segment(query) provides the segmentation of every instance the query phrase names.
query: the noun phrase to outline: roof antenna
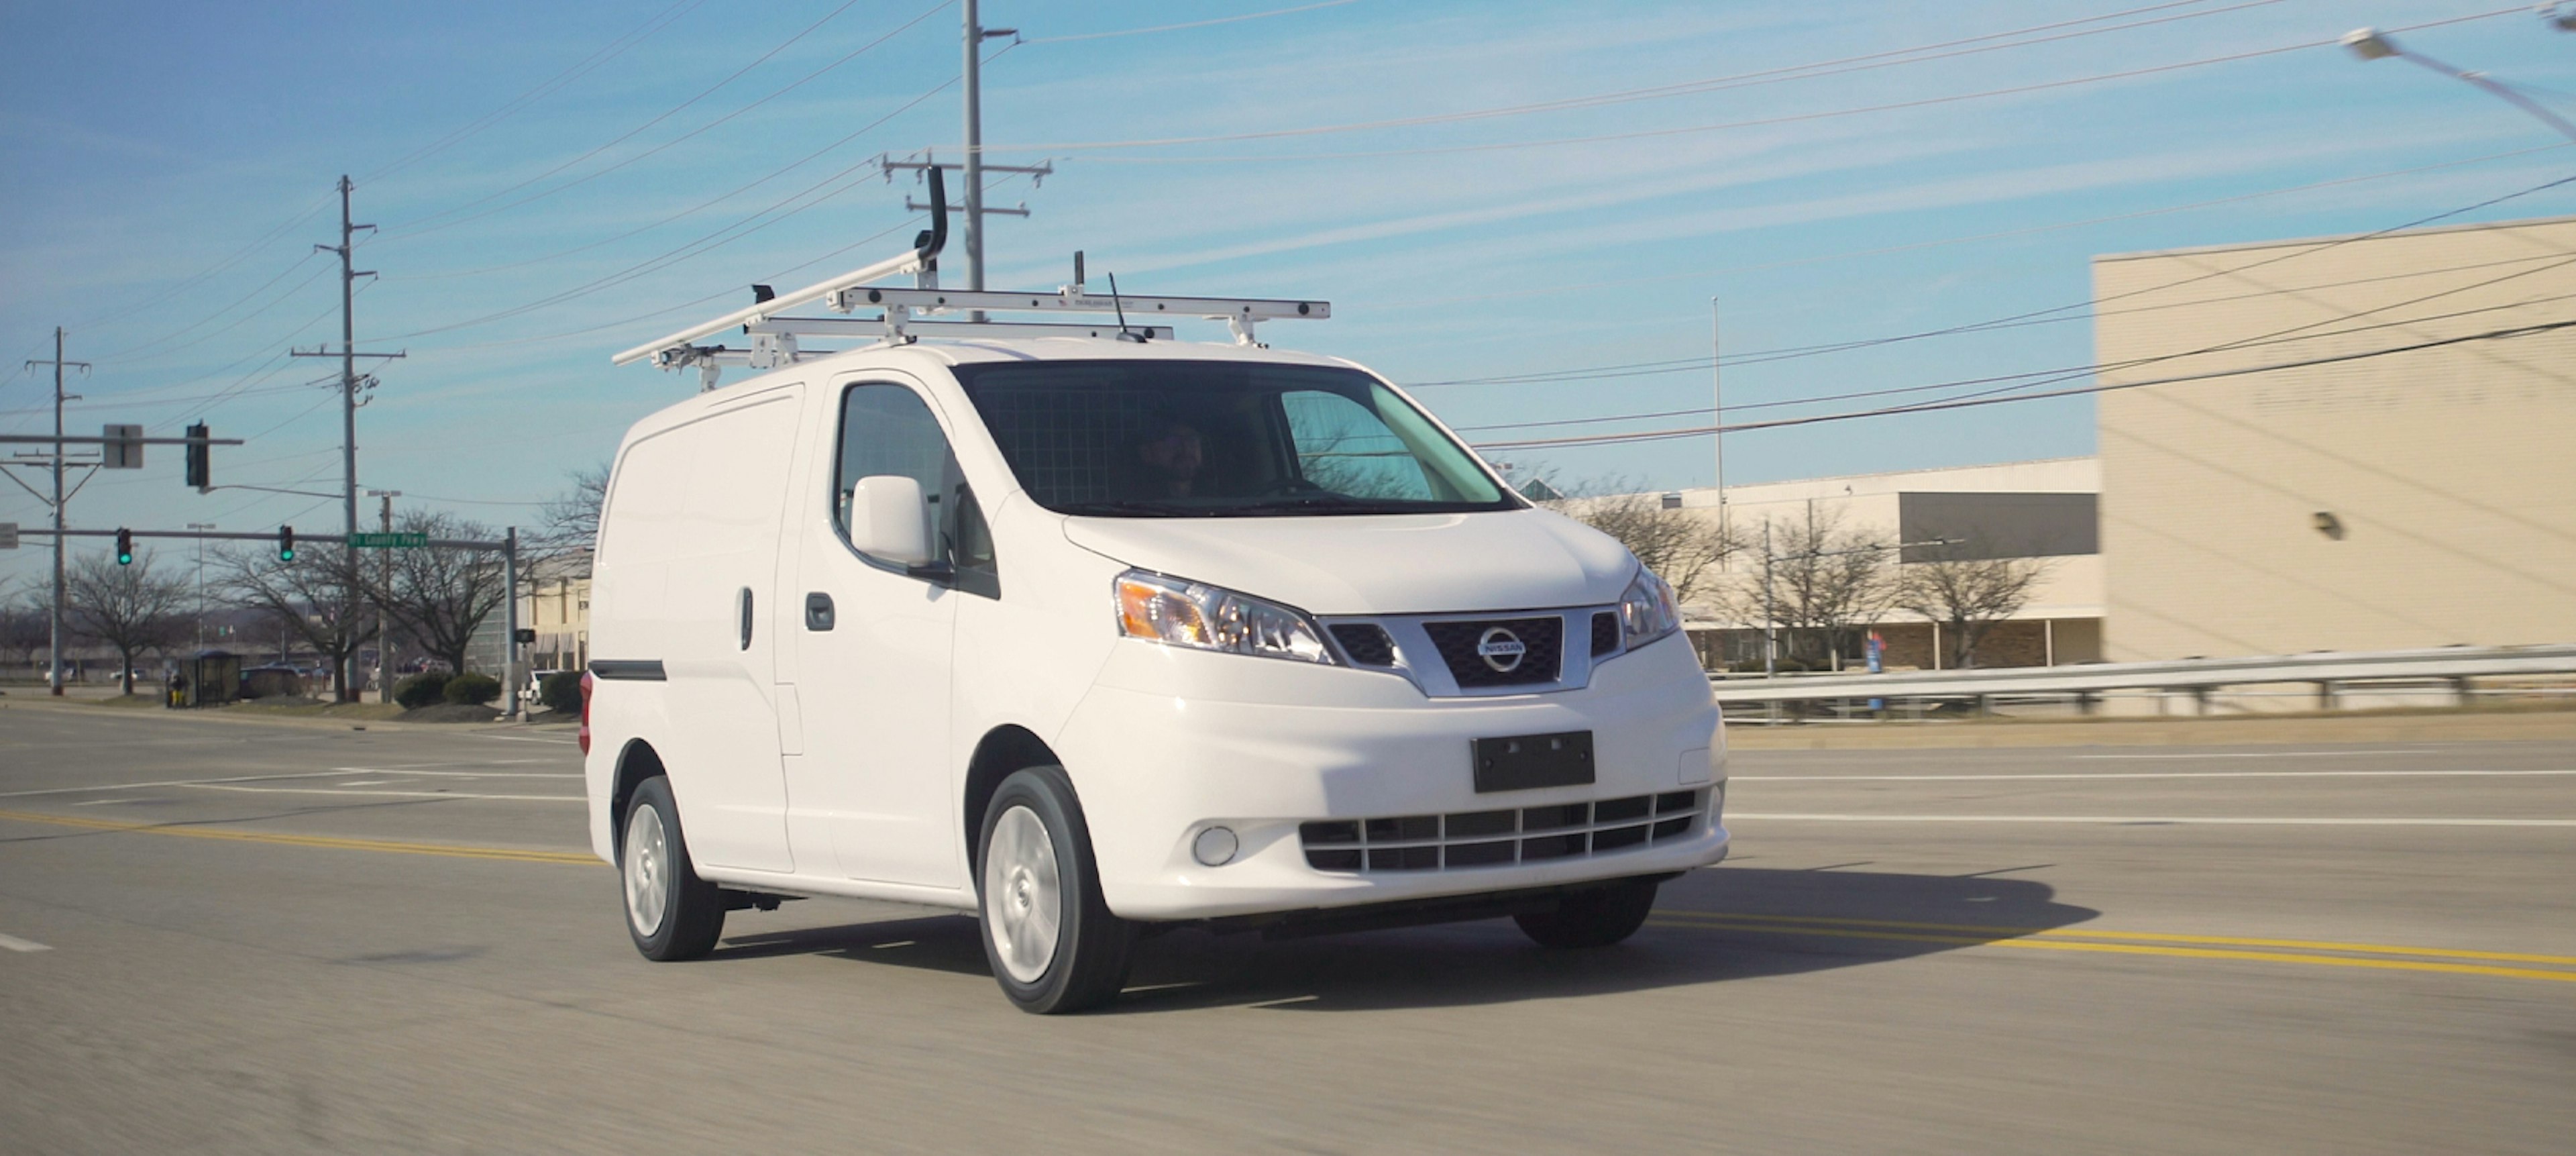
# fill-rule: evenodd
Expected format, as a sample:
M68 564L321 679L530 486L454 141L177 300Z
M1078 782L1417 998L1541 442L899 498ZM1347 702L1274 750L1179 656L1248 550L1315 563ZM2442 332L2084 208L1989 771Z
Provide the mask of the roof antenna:
M1114 271L1106 274L1109 281L1113 303L1119 327L1118 340L1144 344L1149 340L1144 334L1130 329L1124 319L1123 306L1115 280Z

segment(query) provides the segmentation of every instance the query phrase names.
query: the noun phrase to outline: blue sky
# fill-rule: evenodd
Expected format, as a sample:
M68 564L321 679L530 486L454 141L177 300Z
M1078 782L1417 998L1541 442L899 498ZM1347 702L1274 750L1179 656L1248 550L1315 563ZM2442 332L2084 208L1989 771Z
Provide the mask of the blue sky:
M1043 188L997 182L992 201L1036 212L992 223L991 283L1052 288L1080 248L1131 292L1328 297L1334 321L1266 330L1274 344L1351 356L1411 384L1706 357L1715 297L1729 355L1900 335L2083 302L2093 254L2384 228L2576 173L2576 149L2493 97L2427 71L2316 46L2197 66L2190 63L2330 40L2350 28L2452 22L2402 35L2409 47L2519 83L2576 112L2576 35L2549 32L2527 7L2475 0L1712 4L1236 0L1206 4L986 2L985 24L1018 28L1029 43L988 45L984 131L996 164L1054 160ZM72 358L97 362L67 420L73 433L130 420L165 435L196 419L252 444L218 452L218 482L335 491L339 429L325 362L281 356L337 337L334 237L333 181L356 177L362 266L383 274L357 298L361 348L406 349L360 416L361 482L496 524L530 520L571 469L606 459L628 422L695 389L695 378L606 364L611 352L747 302L749 282L798 283L887 254L917 226L869 160L959 140L957 10L922 0L648 0L634 4L33 4L0 4L12 65L0 78L0 431L45 428L48 380L17 368L69 325ZM2091 453L2092 407L2082 398L1729 436L1729 482ZM1729 406L2086 364L2090 317L2077 308L2064 321L1729 367ZM72 504L76 526L337 529L335 500L181 486L176 455L156 447L146 471L103 473ZM1667 373L1421 387L1418 395L1457 426L1485 426L1708 406L1705 362ZM1619 476L1656 488L1710 483L1706 439L1494 455L1577 479ZM2560 188L2454 220L2576 213L2576 191ZM1477 440L1704 423L1705 416L1471 433ZM1695 83L1679 93L1472 117L1458 115ZM38 523L42 505L9 487L0 519ZM1901 58L1851 59L2060 24ZM21 549L0 574L35 575L42 552ZM1118 34L1298 7L1257 19ZM1818 76L1754 75L1841 60Z

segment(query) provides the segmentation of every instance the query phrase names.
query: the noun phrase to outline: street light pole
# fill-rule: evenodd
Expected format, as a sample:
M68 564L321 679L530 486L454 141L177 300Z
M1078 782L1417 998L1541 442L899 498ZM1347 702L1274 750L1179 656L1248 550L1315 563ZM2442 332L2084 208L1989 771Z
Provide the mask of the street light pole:
M2416 51L2401 48L2396 42L2375 28L2365 27L2346 34L2341 42L2359 58L2366 61L2390 58L2400 58L2471 84L2517 107L2571 140L2576 142L2576 125L2509 86L2495 80L2482 71L2460 69ZM2550 25L2562 31L2576 30L2576 15L2553 16L2545 9L2543 15Z
M206 647L205 615L205 595L203 581L204 547L206 539L199 537L197 541L196 578L197 609L196 620L197 649L202 652ZM209 531L218 528L214 523L188 523L187 528L192 531Z

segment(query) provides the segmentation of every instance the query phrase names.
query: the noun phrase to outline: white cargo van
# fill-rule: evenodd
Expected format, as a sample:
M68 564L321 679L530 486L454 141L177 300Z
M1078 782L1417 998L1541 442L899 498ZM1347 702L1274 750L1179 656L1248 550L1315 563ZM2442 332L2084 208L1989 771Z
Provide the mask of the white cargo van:
M1639 928L1663 879L1725 857L1720 719L1667 587L1611 538L1523 500L1403 391L1351 363L1252 344L1253 319L1323 315L1322 303L1095 298L1076 285L1018 306L1229 315L1246 338L1232 345L1173 342L1165 329L1054 327L958 327L968 338L924 341L915 308L1003 308L1012 294L860 289L830 282L637 351L666 366L712 366L744 352L692 343L749 319L766 373L697 396L638 422L618 451L596 542L585 744L593 846L622 872L626 923L642 954L663 961L709 953L727 912L796 896L860 896L976 912L998 984L1025 1010L1071 1011L1115 997L1139 935L1177 924L1281 932L1508 915L1549 947L1609 945ZM886 308L878 343L828 357L793 347L794 332L847 332L862 319L779 317L796 299L852 306L861 297Z

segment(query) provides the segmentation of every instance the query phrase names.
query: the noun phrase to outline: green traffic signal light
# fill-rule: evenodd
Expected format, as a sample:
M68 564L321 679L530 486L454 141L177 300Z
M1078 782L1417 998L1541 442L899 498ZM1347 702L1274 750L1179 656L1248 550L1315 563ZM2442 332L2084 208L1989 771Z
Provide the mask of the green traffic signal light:
M278 556L280 561L293 561L295 557L294 532L291 526L281 526L278 539Z
M120 566L131 565L134 555L132 531L121 527L117 532L116 543L116 561Z

